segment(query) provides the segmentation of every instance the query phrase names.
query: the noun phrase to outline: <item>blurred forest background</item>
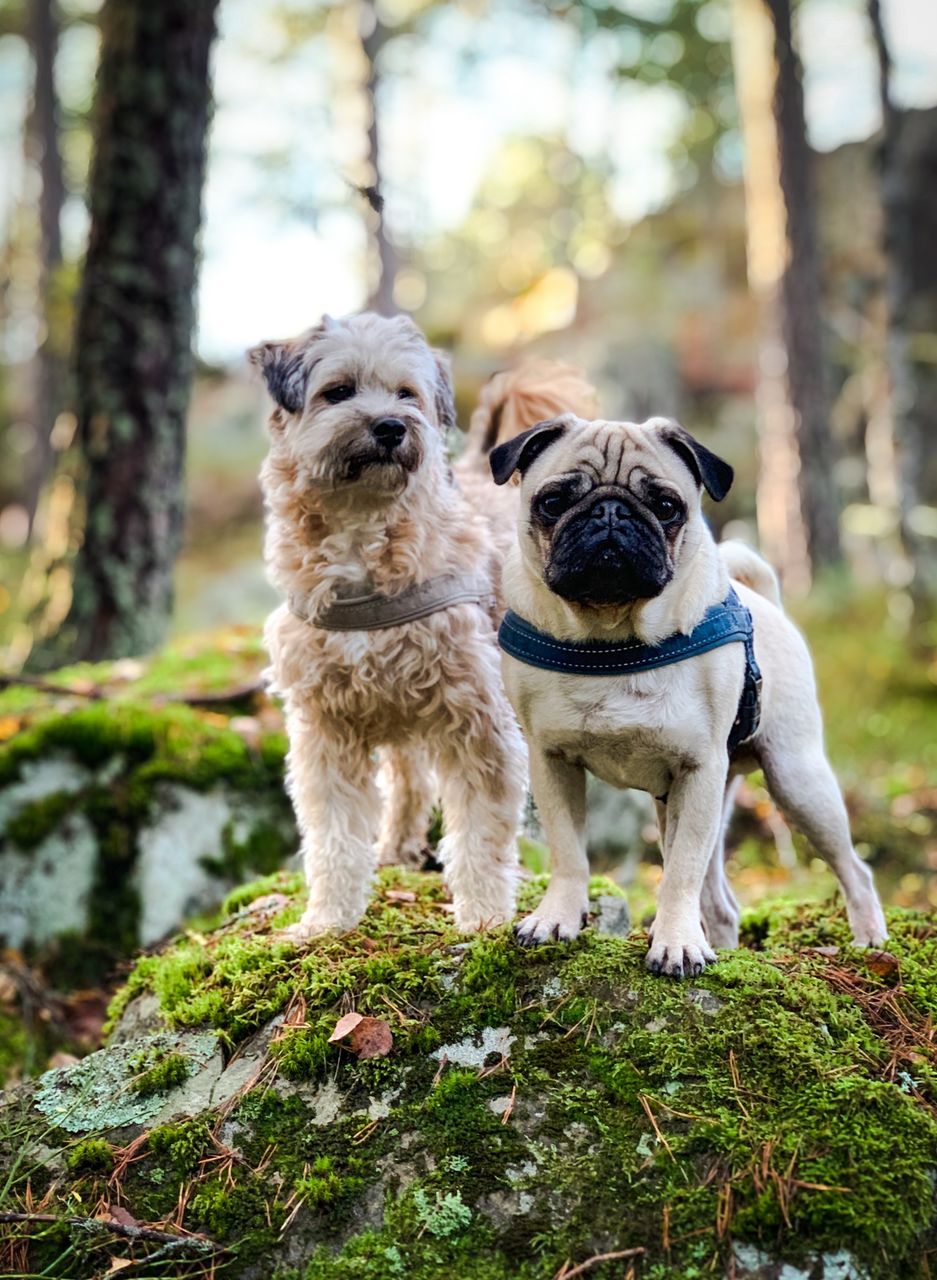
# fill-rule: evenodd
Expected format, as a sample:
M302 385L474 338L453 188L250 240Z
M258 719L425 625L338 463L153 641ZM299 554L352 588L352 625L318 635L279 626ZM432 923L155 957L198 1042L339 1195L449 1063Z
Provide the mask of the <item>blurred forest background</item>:
M489 374L531 354L574 360L596 381L608 417L673 413L737 468L737 484L713 522L760 545L781 571L789 604L814 645L834 762L846 784L858 842L895 903L937 907L937 667L933 613L937 568L937 31L931 0L352 0L328 4L307 0L0 0L0 668L6 672L0 738L12 741L32 723L43 696L103 700L127 688L185 699L211 717L233 707L247 741L277 715L257 693L258 626L274 599L263 578L257 469L264 450L264 394L246 375L245 346L302 330L326 311L403 309L453 355L462 425ZM755 778L746 794L733 873L746 901L770 886L827 893L831 882L797 861ZM147 658L170 637L168 657Z

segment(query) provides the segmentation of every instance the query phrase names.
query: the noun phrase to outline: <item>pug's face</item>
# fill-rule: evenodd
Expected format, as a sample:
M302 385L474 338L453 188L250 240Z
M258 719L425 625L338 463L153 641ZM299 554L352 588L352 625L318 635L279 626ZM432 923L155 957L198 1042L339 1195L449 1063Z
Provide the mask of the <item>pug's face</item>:
M719 501L727 493L733 478L732 468L705 448L674 421L657 417L643 424L583 420L567 415L538 425L493 451L490 460L495 481L504 484L516 471L522 475L522 550L551 591L571 604L589 608L621 606L658 596L674 577L687 546L695 541L692 528L701 520L700 497L702 487Z

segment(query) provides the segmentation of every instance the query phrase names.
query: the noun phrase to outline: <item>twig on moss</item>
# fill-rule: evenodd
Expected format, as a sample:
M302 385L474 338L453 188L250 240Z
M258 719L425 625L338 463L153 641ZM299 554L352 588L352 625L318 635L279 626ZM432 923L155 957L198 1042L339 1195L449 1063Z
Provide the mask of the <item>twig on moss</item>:
M39 677L30 676L25 674L9 674L0 674L0 691L9 687L25 687L32 688L40 692L56 695L84 697L93 700L100 700L105 696L103 691L97 686L73 687L54 683Z
M158 1242L168 1249L181 1252L188 1249L201 1253L221 1254L230 1252L226 1247L203 1236L189 1235L177 1235L149 1226L124 1224L111 1219L102 1220L84 1217L62 1216L50 1213L30 1213L5 1211L0 1213L0 1223L9 1224L21 1223L28 1225L56 1224L117 1235L134 1240L144 1240Z
M644 1247L634 1247L629 1249L597 1254L572 1268L567 1270L568 1263L564 1263L553 1280L569 1280L583 1273L602 1262L615 1261L643 1255L646 1251Z
M642 1093L637 1096L651 1124L657 1139L667 1152L673 1162L676 1163L676 1159L670 1146L666 1138L661 1130L652 1110L647 1095Z
M171 703L195 706L213 706L246 701L264 691L264 683L259 677L225 689L149 695L155 705ZM106 687L87 683L76 686L59 684L34 675L6 673L0 675L0 691L9 687L24 687L55 696L68 696L84 698L93 701L107 700L109 695Z

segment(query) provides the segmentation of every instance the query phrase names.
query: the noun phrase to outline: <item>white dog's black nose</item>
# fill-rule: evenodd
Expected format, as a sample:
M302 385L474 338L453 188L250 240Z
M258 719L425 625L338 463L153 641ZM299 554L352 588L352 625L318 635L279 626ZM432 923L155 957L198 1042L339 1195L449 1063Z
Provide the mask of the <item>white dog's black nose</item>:
M375 439L380 446L390 452L401 444L406 434L407 426L401 419L392 417L383 417L372 422L371 431Z

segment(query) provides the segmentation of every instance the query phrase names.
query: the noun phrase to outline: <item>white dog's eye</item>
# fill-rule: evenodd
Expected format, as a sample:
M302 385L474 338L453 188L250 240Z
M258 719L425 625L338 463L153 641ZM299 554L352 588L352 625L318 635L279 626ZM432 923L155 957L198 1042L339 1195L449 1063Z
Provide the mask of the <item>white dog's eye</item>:
M323 393L323 397L330 403L335 404L349 399L354 397L357 389L354 383L341 383L326 389Z
M399 389L397 393L397 398L405 400L415 400L417 397L416 393L411 387L404 386Z

